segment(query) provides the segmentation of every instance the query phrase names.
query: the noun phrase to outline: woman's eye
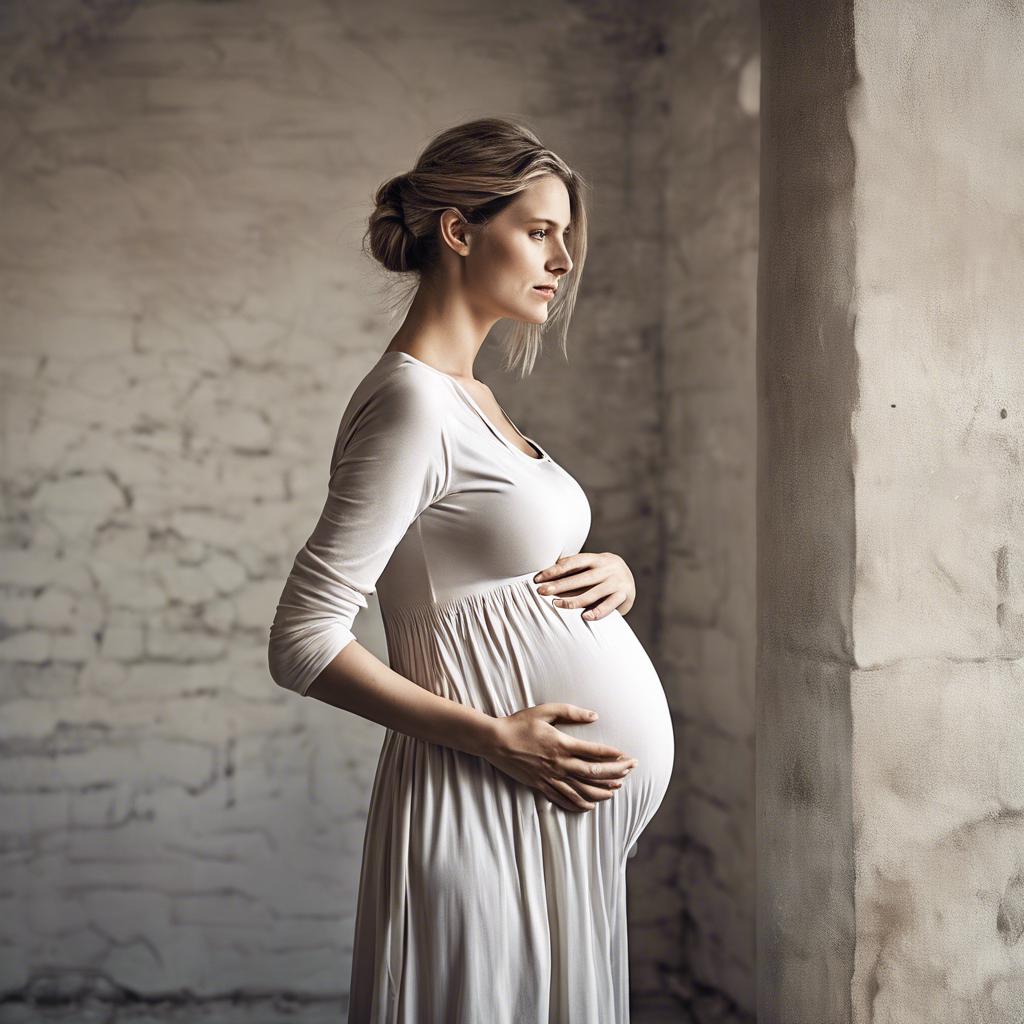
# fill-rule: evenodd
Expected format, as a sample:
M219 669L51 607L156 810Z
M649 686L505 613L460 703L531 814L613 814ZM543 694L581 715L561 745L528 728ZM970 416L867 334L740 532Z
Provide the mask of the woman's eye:
M535 229L529 233L531 236L536 235L546 236L548 232L544 229ZM564 243L568 245L571 240L570 232L567 229L563 234Z

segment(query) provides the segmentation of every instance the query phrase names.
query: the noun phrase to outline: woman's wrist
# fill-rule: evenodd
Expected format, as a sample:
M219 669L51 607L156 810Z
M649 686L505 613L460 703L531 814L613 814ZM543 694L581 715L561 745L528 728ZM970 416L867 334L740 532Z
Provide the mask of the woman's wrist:
M477 756L484 756L497 747L499 739L499 719L477 708L445 696L428 691L412 681L400 676L403 683L409 687L415 695L411 704L405 709L408 716L406 726L398 725L399 730L424 740Z
M486 757L499 747L499 719L480 710L471 708L467 708L468 713L465 723L460 732L466 741L459 747L466 752L477 756Z
M473 747L473 753L480 757L486 757L501 748L501 725L502 719L479 711L475 726L470 731Z

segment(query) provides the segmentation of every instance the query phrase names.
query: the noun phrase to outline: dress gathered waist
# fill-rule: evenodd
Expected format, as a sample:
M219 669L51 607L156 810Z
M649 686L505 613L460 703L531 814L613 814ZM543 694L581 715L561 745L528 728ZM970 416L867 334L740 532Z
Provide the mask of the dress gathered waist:
M533 578L540 569L535 569L522 574L491 581L477 581L461 586L449 585L435 592L433 600L413 602L389 602L381 598L380 602L382 614L392 616L399 616L421 612L439 612L473 598L481 598L505 589L531 584L536 592L545 581L534 583Z

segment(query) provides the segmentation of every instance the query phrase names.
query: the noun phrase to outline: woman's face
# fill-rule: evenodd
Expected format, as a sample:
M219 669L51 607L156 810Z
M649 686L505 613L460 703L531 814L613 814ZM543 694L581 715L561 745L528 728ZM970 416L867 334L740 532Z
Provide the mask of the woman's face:
M557 288L573 266L566 244L570 218L569 194L564 183L556 175L546 175L522 192L481 230L472 231L465 269L465 283L476 305L488 315L536 323L545 322L554 293L539 290L538 286Z

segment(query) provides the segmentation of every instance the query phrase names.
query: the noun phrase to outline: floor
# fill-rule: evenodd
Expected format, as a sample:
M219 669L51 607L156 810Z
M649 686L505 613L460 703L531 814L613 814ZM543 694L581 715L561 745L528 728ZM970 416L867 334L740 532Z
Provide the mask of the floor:
M282 1000L272 1000L193 1003L149 1001L128 1006L106 1004L97 1001L89 1004L61 1007L24 1004L0 1003L0 1024L344 1024L344 1007L338 1002L305 1002ZM650 1005L633 1009L630 1024L692 1024L692 1018L680 1008Z

